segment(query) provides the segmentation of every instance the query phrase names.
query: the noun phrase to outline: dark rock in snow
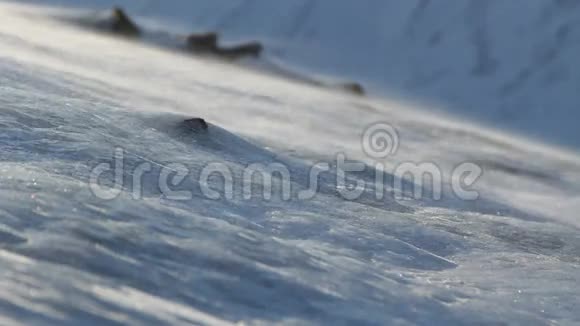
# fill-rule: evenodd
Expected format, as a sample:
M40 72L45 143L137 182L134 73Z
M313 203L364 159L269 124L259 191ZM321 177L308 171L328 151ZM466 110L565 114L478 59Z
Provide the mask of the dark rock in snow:
M129 17L124 11L124 10L118 7L114 7L112 13L111 30L113 33L127 37L136 37L140 36L141 32L139 28Z
M358 95L365 95L365 91L363 86L361 84L354 82L352 83L347 83L343 84L343 88L346 90Z
M244 43L230 47L220 47L218 43L219 34L212 32L208 33L202 34L192 34L187 37L186 44L187 49L196 54L205 54L214 55L224 59L233 60L248 56L253 57L259 57L259 56L263 50L262 44L255 42Z
M217 43L218 39L218 35L212 32L211 33L201 34L192 34L187 37L187 48L193 52L202 53L216 53L218 50L218 45Z
M191 118L193 119L188 119L184 121L185 126L189 128L189 129L197 132L202 131L204 131L208 129L208 125L206 121L204 119L200 118Z

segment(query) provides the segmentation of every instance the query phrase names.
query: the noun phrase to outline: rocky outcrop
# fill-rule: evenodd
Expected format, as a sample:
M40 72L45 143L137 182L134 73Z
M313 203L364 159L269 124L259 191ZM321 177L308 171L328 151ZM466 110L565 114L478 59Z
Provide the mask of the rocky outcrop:
M118 7L114 7L112 11L111 23L110 28L112 33L126 37L139 37L141 34L139 27L134 23L124 11L124 10Z
M259 57L263 50L263 45L257 42L244 43L227 47L220 47L218 41L219 35L214 32L199 34L190 34L186 39L186 49L192 53L206 55L211 55L228 60L234 60L246 57ZM137 38L142 35L142 31L137 25L127 14L121 7L114 7L110 18L104 23L98 26L117 35L132 38Z
M202 34L192 34L187 37L186 42L187 49L191 52L196 54L213 55L217 56L223 59L233 60L245 57L259 57L263 50L263 45L257 42L253 42L245 43L228 47L221 47L218 43L218 34L214 32Z
M141 29L121 7L114 7L111 12L106 18L98 17L96 21L91 21L85 25L120 36L133 39L140 38L148 34L147 39L167 37L170 45L195 55L199 55L211 57L226 61L234 61L246 58L260 58L264 50L263 44L257 41L243 42L238 44L220 45L220 34L211 31L206 33L191 34L186 36L181 35L171 35L165 32L154 32ZM305 81L316 86L344 91L358 95L365 95L365 90L361 84L355 82L337 83L320 81L306 77L291 72L289 73L283 69L278 69L281 74L285 74L299 76L294 79ZM199 124L192 119L189 123Z
M193 52L200 53L200 54L205 53L216 53L218 50L218 37L217 33L209 32L211 33L199 34L191 34L187 37L186 42L187 49Z
M206 121L204 119L200 118L191 118L193 119L188 119L183 122L184 126L188 129L195 132L200 132L205 131L208 129L208 125Z

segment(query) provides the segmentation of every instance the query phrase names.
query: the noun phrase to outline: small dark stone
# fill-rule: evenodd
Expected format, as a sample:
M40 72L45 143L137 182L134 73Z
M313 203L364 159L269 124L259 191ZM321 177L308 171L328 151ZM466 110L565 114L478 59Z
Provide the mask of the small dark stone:
M343 88L355 94L360 95L365 95L365 91L363 86L361 84L354 82L352 83L347 83L343 85Z
M208 129L208 125L206 121L204 119L200 118L194 118L186 120L185 119L184 123L186 126L192 130L197 131L204 131Z
M124 10L118 7L114 7L112 13L111 30L113 33L127 37L138 37L141 33L140 29L137 26L129 17L124 11Z
M218 43L219 35L213 31L208 33L198 34L190 34L186 40L186 46L189 51L198 54L203 54L214 55L223 59L233 60L248 56L255 57L259 57L259 56L263 50L263 45L257 42L250 42L232 46L230 47L220 47Z
M218 34L211 32L210 33L200 34L192 34L187 37L187 48L193 52L204 53L216 53L218 48Z

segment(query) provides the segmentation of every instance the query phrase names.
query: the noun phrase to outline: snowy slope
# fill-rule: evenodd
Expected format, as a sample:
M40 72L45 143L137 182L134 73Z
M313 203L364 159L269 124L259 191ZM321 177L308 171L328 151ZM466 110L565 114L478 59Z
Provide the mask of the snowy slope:
M92 33L43 17L44 12L0 3L0 172L0 325L35 324L133 324L290 324L431 325L503 323L534 325L579 323L580 243L577 214L580 204L580 157L570 153L425 112L429 109L394 100L363 99L264 76L230 65L222 65ZM361 136L368 125L386 120L400 131L400 151L381 163L388 169L404 161L436 163L446 174L462 162L478 162L485 172L475 187L481 194L478 201L462 201L446 193L442 200L374 199L372 169L354 176L368 186L361 198L349 202L339 195L331 172L322 177L318 195L311 199L244 199L237 191L233 199L212 200L203 195L197 176L211 163L222 163L232 170L237 181L245 167L253 163L281 163L291 171L293 189L304 189L311 165L320 161L332 163L338 152L372 166L377 163L361 150ZM123 187L118 197L107 201L91 193L91 173L99 164L111 162L116 148L124 149ZM191 199L169 199L159 186L159 172L169 169L177 174L182 166L191 174L175 187L191 191ZM195 116L205 117L211 124L208 133L192 133L179 129L183 119ZM152 171L143 177L141 199L134 199L135 166L149 162ZM219 188L219 179L210 185Z
M359 1L343 0L329 1L307 0L287 1L251 0L175 0L170 2L158 0L31 0L42 3L55 3L104 9L121 3L134 15L141 17L143 22L155 27L169 28L185 33L203 30L218 30L231 40L254 38L266 43L270 57L295 67L362 82L376 93L418 100L436 110L452 113L496 127L505 128L542 140L577 148L580 144L577 122L580 118L578 111L580 75L578 60L580 56L580 3L575 0L447 0L443 2L432 0L369 0Z

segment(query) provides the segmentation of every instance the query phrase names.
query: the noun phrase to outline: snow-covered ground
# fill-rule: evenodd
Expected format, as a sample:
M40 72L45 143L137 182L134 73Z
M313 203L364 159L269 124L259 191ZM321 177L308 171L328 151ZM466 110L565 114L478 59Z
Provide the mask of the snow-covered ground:
M230 40L258 39L266 44L268 58L298 68L361 82L373 92L391 97L411 98L428 106L430 110L448 112L495 127L505 128L537 139L580 149L580 134L578 130L580 94L580 67L577 63L580 56L580 2L576 0L447 0L443 2L435 0L338 0L330 1L308 0L282 1L256 0L18 0L106 10L116 4L125 6L129 13L140 18L140 22L154 28L189 33L193 31L217 30Z
M580 158L577 154L434 114L419 104L390 99L364 99L262 75L243 68L200 59L94 33L46 17L46 9L35 10L13 4L0 3L0 324L95 324L284 324L430 325L473 324L570 325L579 323L580 257ZM199 179L210 163L231 169L236 185L244 184L242 174L252 163L281 164L291 173L292 199L252 197L246 200L238 186L232 198L209 199ZM436 164L443 173L443 199L396 199L391 193L398 177L389 174L404 162ZM309 199L298 198L298 193L308 188L308 175L316 162L334 163L339 155L368 164L364 172L349 174L351 181L364 182L366 191L356 200L345 200L335 182L336 170L321 174L317 196ZM365 129L377 122L386 122L396 128L399 148L385 159L374 159L363 151ZM123 187L114 200L96 196L90 182L98 166L114 163L114 154L123 149ZM472 188L480 193L478 201L462 201L451 193L453 168L465 162L479 165L484 173ZM181 121L199 115L212 124L207 132L188 132ZM376 164L384 166L386 198L377 201ZM170 198L159 180L169 181L171 189L185 191L191 198ZM135 168L146 163L152 169L139 178ZM223 181L213 178L209 186L219 190ZM180 181L175 177L185 168L189 176ZM116 176L104 173L100 182L112 181ZM249 183L260 191L260 180Z

